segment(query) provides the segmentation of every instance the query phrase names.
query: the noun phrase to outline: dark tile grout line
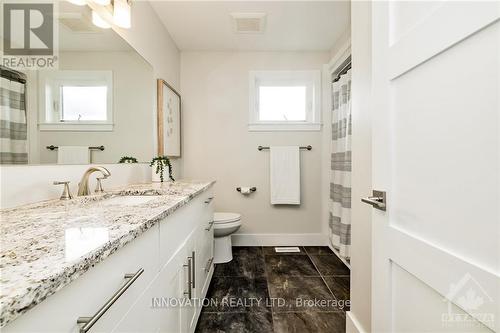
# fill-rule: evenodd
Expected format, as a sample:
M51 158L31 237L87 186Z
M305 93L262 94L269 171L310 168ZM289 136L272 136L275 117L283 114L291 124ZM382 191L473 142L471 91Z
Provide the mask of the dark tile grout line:
M336 297L328 284L327 284L325 279L319 270L317 266L307 251L307 250L304 246L304 250L307 256L312 263L315 268L320 275L321 278L323 282L326 286L330 292L331 294L337 302L339 302L338 301L337 297Z
M270 288L269 287L269 280L267 270L267 266L265 263L265 256L263 246L262 247L261 245L260 250L261 248L262 258L264 262L264 269L266 280L266 284L269 298L271 298ZM270 309L272 322L273 332L275 331L275 323L273 310L272 308Z
M336 301L339 301L336 295L335 295L325 279L325 277L350 277L350 275L324 275L322 274L309 253L308 252L306 246L298 246L299 248L303 250L305 254L308 258L318 273L318 275L308 276L310 275L299 275L297 276L306 277L321 277L322 281ZM261 246L263 256L276 255L280 255L277 253L269 254L265 254L264 251L263 247ZM332 255L336 256L335 252L330 254L317 254L315 255L322 256L328 256ZM266 279L268 282L267 278L267 274L266 265L264 265L266 272ZM342 310L340 311L346 311L344 310L340 309ZM299 255L303 255L301 254L296 254ZM293 277L295 276L291 276L289 277Z
M333 292L329 285L326 282L325 277L334 277L332 278L341 277L349 277L349 281L350 279L350 275L341 274L339 275L323 275L319 270L307 251L307 250L304 246L304 250L313 264L320 274L321 277L327 287L336 300L339 301L337 297ZM349 295L350 293L350 282L349 284ZM342 309L340 310L345 312L347 310ZM336 256L338 256L334 253L330 254ZM344 265L346 264L342 262ZM350 268L348 268L349 270L350 272ZM350 300L350 295L349 298Z
M341 277L349 277L350 279L350 275L344 275L346 274L338 275L323 275L319 270L317 266L313 260L312 259L310 255L307 251L306 247L304 247L304 250L316 269L320 275L323 281L327 287L331 294L332 294L336 301L340 301L339 300L332 290L328 284L325 279L327 277L334 277L332 278ZM337 255L334 253L332 254L324 254L327 255ZM342 309L340 310L345 312L347 310ZM350 290L350 285L349 287L349 292ZM342 262L344 265L346 264ZM321 254L316 254L319 255Z

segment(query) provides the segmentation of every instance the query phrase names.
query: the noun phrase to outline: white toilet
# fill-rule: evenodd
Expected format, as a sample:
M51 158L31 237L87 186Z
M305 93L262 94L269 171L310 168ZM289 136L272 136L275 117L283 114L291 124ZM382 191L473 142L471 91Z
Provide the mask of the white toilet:
M232 248L231 235L239 229L241 225L241 214L222 212L216 212L213 217L214 223L214 237L215 241L214 250L214 263L227 263L233 259L232 252Z

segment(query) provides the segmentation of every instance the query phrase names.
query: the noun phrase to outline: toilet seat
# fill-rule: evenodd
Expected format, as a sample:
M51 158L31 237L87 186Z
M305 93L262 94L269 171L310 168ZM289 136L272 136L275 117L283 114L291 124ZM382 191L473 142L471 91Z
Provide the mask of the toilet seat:
M214 224L217 225L226 224L240 221L241 219L241 214L234 213L220 212L215 212L213 218Z

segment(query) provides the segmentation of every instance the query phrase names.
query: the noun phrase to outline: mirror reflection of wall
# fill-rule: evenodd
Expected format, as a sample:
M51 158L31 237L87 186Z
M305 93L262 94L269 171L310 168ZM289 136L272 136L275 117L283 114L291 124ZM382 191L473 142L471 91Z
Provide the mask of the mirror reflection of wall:
M152 67L126 42L111 29L101 29L92 24L90 9L86 6L80 7L62 1L59 6L59 65L57 70L33 70L18 72L2 67L1 142L0 158L2 164L61 164L116 163L124 156L136 157L139 162L148 162L154 154L154 107L155 83ZM88 148L104 146L104 150ZM58 147L51 150L49 146Z

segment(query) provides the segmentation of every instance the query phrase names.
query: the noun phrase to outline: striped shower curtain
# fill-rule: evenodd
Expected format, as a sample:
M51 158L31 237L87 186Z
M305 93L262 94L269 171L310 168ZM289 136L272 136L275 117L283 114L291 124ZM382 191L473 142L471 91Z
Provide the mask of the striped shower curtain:
M329 218L330 240L333 247L337 250L339 255L347 260L350 260L351 228L351 135L352 131L351 112L351 69L346 74L342 75L338 81L332 84L332 126L331 159L330 194L330 207Z
M2 73L0 85L0 164L28 164L27 129L27 122L25 102L25 84L13 79Z

